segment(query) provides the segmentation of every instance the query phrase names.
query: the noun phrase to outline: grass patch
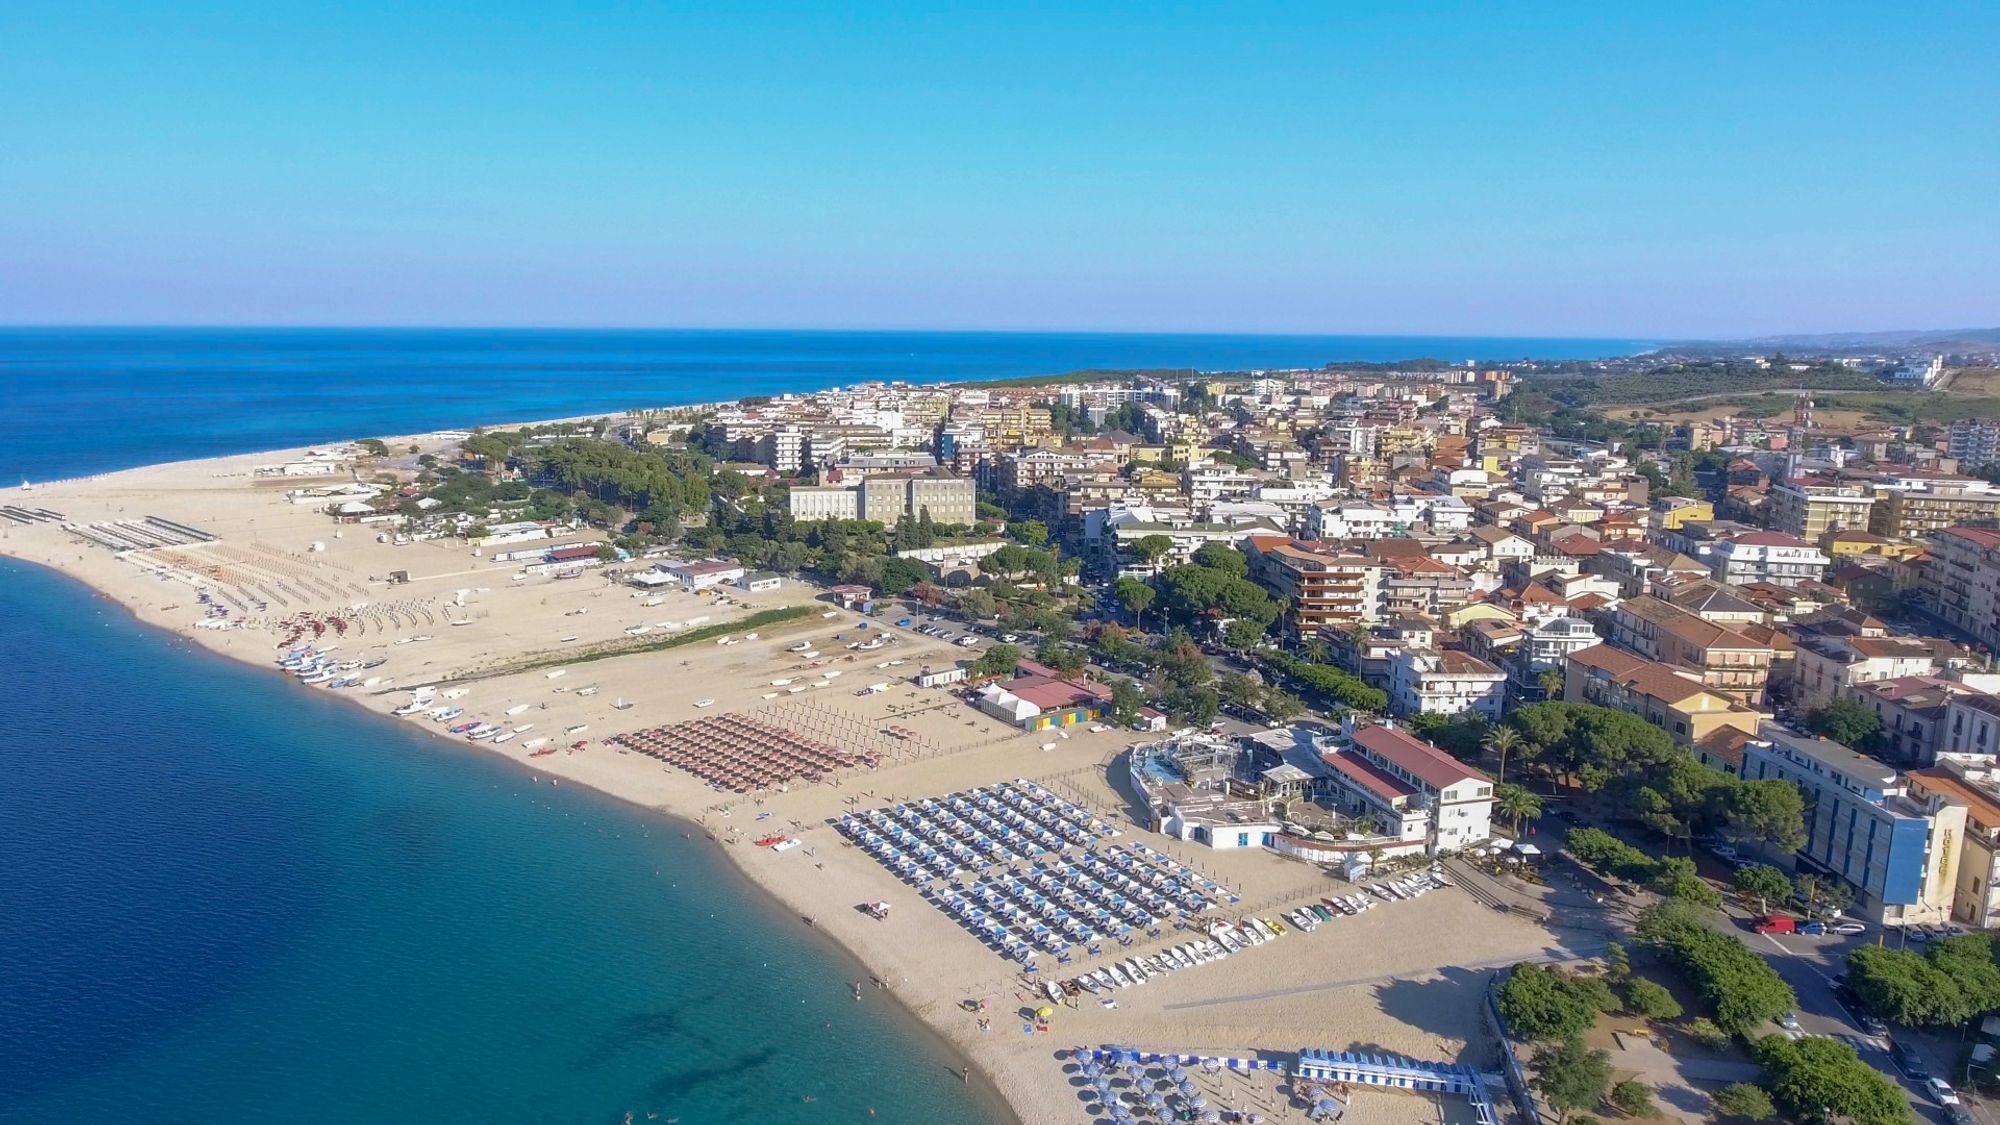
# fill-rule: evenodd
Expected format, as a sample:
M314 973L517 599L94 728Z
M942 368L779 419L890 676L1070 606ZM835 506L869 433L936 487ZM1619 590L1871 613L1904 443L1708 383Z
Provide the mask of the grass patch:
M438 686L476 681L494 677L557 667L568 667L605 659L667 650L732 634L787 622L824 612L817 604L765 609L740 620L704 626L658 639L642 637L621 641L611 641L561 653L533 656L468 675L444 678L427 685L407 685L391 690L405 690L417 686Z

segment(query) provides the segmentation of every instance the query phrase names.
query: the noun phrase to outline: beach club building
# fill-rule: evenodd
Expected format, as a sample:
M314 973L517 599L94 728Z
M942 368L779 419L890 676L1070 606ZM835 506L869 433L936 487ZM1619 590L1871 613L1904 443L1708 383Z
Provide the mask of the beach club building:
M1025 730L1036 731L1072 726L1099 719L1108 707L1112 696L1111 688L1085 677L1067 678L1054 669L1026 660L1018 662L1014 679L989 683L978 689L974 702L982 712Z
M1322 749L1321 758L1334 771L1324 794L1350 813L1373 817L1382 832L1398 841L1388 854L1453 853L1490 839L1494 780L1402 730L1388 724L1356 726L1349 719L1338 742Z
M739 583L745 576L746 568L739 563L719 561L703 561L660 565L659 569L677 577L684 589L690 592L696 592L717 586Z

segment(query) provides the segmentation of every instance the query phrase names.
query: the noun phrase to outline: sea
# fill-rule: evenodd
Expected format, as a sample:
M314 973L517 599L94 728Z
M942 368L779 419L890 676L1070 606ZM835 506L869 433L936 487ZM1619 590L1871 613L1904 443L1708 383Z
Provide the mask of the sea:
M545 784L515 762L425 736L148 627L66 576L0 559L0 976L0 1122L509 1122L982 1123L1007 1119L988 1091L954 1073L962 1060L872 988L857 1003L848 988L865 970L744 882L697 832L597 793ZM143 464L391 433L807 390L879 378L922 382L1025 376L1088 368L1264 369L1354 360L1586 357L1644 351L1645 341L1433 338L922 333L0 329L0 475L55 480Z

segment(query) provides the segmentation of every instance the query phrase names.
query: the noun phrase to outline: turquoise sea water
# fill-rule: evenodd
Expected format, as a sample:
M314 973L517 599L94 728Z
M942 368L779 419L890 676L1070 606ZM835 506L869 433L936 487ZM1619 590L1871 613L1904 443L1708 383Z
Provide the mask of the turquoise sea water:
M881 998L849 999L858 968L739 881L705 841L683 839L671 822L570 787L554 788L496 756L441 742L137 625L120 610L60 576L0 560L0 663L9 701L0 711L0 1122L616 1122L654 1112L686 1122L985 1122L1001 1115L945 1069L959 1062ZM1389 341L1379 338L954 336L937 334L4 332L0 338L0 473L37 479L339 437L896 378L998 377L1093 366L1256 367L1362 358L1608 354L1640 347L1620 341Z

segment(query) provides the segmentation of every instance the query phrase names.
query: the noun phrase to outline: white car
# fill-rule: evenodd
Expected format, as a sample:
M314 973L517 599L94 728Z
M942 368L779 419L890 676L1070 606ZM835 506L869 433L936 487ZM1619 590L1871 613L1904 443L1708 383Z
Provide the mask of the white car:
M1938 1104L1947 1106L1958 1105L1960 1100L1954 1089L1946 1080L1933 1076L1925 1080L1924 1085L1925 1089Z

